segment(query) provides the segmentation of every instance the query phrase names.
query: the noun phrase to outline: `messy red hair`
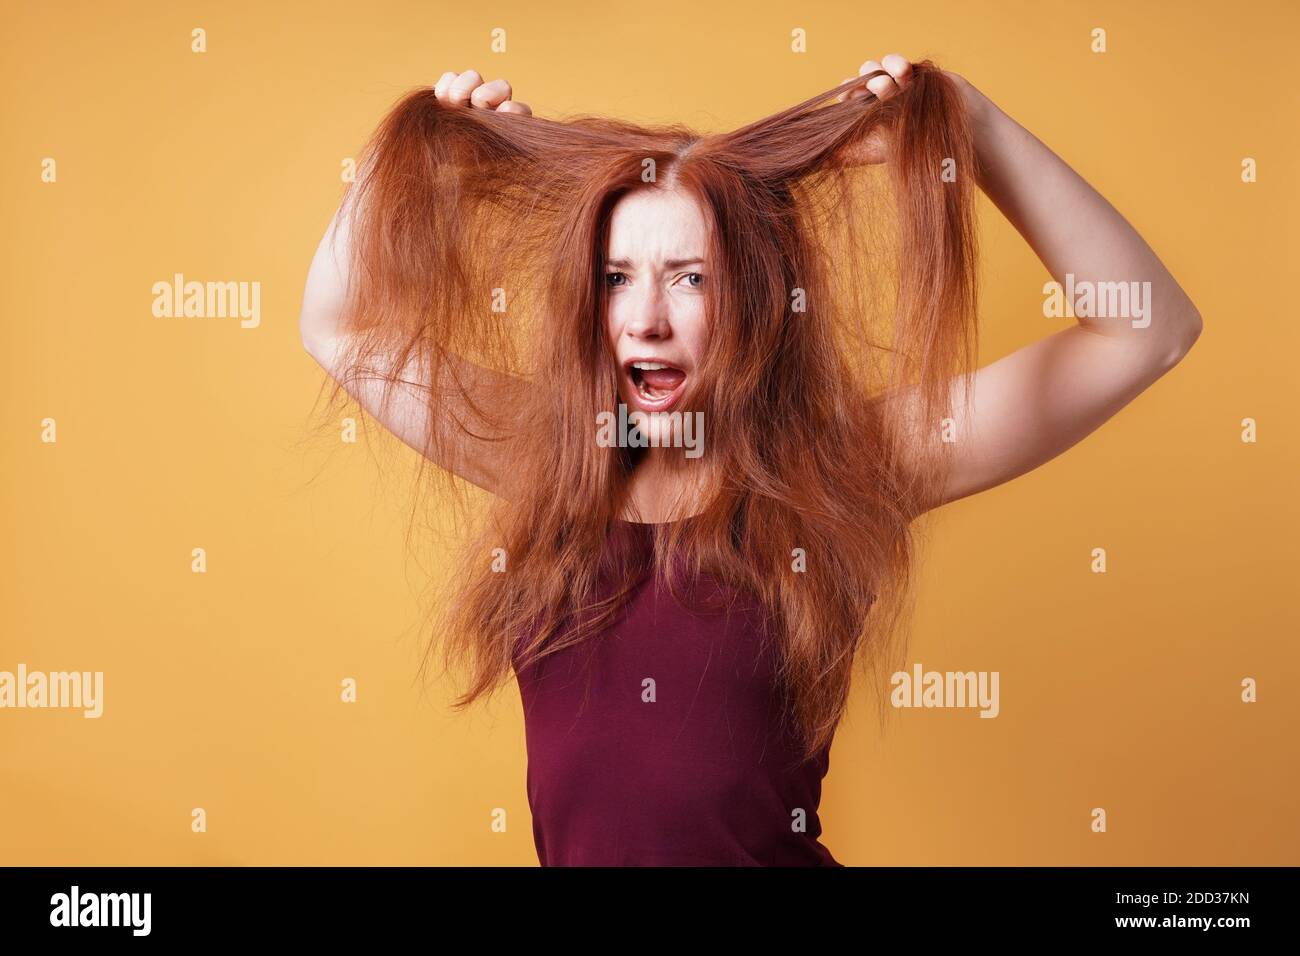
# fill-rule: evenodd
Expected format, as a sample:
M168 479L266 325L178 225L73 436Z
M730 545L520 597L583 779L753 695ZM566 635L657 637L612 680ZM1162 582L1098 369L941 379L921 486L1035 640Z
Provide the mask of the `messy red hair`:
M376 130L345 203L352 216L347 368L359 375L381 373L390 389L423 381L433 423L427 437L427 459L452 467L467 439L494 448L493 505L470 542L453 604L429 649L469 672L461 708L509 680L513 660L527 660L590 638L611 620L639 568L602 565L603 546L625 502L635 451L596 444L597 414L618 408L617 372L604 330L605 265L611 210L621 196L637 188L683 188L698 200L710 223L708 341L685 405L705 412L708 440L698 473L703 492L692 520L654 526L658 570L669 577L705 572L756 597L767 610L791 720L809 756L829 742L847 704L855 656L878 678L896 665L897 636L915 557L913 522L942 487L948 459L937 433L951 401L949 381L971 367L975 351L976 265L973 144L957 87L929 61L914 64L912 82L885 102L870 96L835 101L847 83L730 133L701 135L679 126L648 127L587 116L562 121L443 105L427 87L404 96ZM920 414L897 421L878 398L907 386L917 389ZM860 162L867 141L889 144L889 164L869 167ZM626 579L610 598L596 584L610 570ZM505 573L493 571L493 554L505 559ZM541 373L546 387L526 387Z

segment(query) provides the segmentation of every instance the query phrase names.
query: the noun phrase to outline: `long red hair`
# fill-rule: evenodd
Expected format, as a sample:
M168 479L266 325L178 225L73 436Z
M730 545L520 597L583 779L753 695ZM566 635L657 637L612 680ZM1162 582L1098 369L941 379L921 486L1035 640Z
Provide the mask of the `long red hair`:
M606 539L625 502L636 451L596 443L597 413L617 409L616 367L605 335L604 266L612 207L628 191L674 185L697 198L710 221L708 340L684 407L704 411L708 437L704 458L680 466L700 469L700 510L689 520L654 526L656 567L677 588L680 574L706 573L755 597L767 611L790 720L810 756L829 742L847 704L855 657L878 679L895 667L916 548L914 520L942 486L948 459L938 432L954 398L948 384L973 364L976 326L975 172L971 138L958 89L929 61L914 64L911 84L891 98L836 99L847 83L730 133L701 135L679 126L648 127L586 115L561 121L442 105L427 87L404 96L375 131L346 202L352 211L349 368L420 368L435 425L428 435L429 459L448 462L467 435L495 443L502 462L492 506L466 544L465 571L428 652L466 670L469 686L454 704L463 707L509 680L512 665L591 638L610 621L641 568L602 564ZM878 398L914 388L919 412L904 419ZM888 164L868 167L859 161L867 141L888 143ZM624 580L611 594L596 585L610 571ZM465 361L495 374L466 383Z

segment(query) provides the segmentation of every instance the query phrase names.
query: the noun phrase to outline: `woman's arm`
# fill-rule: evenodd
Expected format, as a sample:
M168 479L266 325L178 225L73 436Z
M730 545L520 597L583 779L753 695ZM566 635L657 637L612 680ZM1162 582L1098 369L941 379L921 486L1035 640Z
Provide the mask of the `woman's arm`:
M980 186L1034 250L1055 281L1065 288L1102 290L1104 299L1126 290L1138 292L1110 317L1078 315L1076 325L1042 339L974 372L969 415L959 402L953 402L956 443L949 480L934 507L1004 483L1054 458L1091 433L1181 360L1199 336L1202 324L1198 310L1145 241L1108 202L1062 160L961 77L949 74L963 91L975 140ZM884 99L906 86L911 66L902 56L889 55L879 64L869 60L860 74L883 68L889 73L866 82L867 89ZM909 393L890 397L906 415ZM1123 298L1110 298L1110 306L1123 305Z
M427 373L409 363L396 377L396 359L390 359L388 367L372 368L368 374L345 368L351 336L345 311L349 276L351 213L340 205L317 247L307 278L300 317L300 334L305 349L364 409L406 444L425 455L434 447L443 449L443 459L435 462L478 486L497 491L503 462L499 460L500 446L483 433L473 409L463 402L450 407L458 394L502 395L502 375L449 355L443 375L456 378L458 387L439 389L446 402L431 401L434 386ZM479 74L473 70L460 74L446 72L435 87L436 96L447 104L531 115L528 105L511 100L511 88L504 79L485 84ZM430 445L430 437L435 426L444 440ZM430 419L433 407L438 408L438 421ZM399 385L388 387L388 379L401 380ZM452 419L470 427L456 427Z

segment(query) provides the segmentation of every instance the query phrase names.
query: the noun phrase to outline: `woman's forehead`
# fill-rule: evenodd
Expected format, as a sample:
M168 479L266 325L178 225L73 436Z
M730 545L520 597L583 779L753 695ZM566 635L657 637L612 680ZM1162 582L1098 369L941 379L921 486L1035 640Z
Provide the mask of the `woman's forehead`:
M684 190L640 189L623 196L615 206L611 218L607 256L608 260L625 260L630 262L663 264L671 260L703 259L707 254L708 227L704 212L696 198Z

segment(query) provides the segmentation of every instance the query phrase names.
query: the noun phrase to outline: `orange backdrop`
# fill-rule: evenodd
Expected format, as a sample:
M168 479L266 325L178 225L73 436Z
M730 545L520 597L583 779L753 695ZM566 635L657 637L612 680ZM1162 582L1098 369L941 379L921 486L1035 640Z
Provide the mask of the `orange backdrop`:
M937 513L917 597L920 610L909 659L932 669L999 671L1002 712L991 721L964 710L904 711L882 735L861 686L834 746L823 806L826 844L847 864L1300 864L1297 814L1297 426L1294 373L1300 334L1284 303L1297 278L1297 110L1291 50L1300 20L1295 3L941 2L860 5L823 3L375 3L71 3L12 5L2 34L4 242L0 610L0 670L103 671L103 716L53 709L0 709L0 864L535 864L525 792L525 749L517 690L463 716L448 711L451 688L413 685L426 577L456 574L432 549L416 562L404 547L410 453L377 436L351 444L307 428L321 373L300 346L296 320L308 263L341 193L340 171L395 98L453 68L506 77L541 115L583 111L725 129L770 113L851 76L862 61L893 50L961 72L1074 165L1147 236L1205 315L1205 333L1187 360L1096 435L1036 473ZM982 362L990 361L1071 321L1042 316L1044 268L986 201ZM174 277L260 283L260 322L154 316L152 285ZM1258 702L1242 702L1243 679L1257 680ZM1096 547L1108 552L1107 573L1090 570ZM806 30L807 52L791 51L793 30ZM493 28L505 29L506 52L491 51ZM1105 834L1090 827L1096 807L1108 812ZM340 700L346 678L356 680L357 702ZM1106 52L1092 52L1094 28L1106 30ZM1245 158L1256 160L1257 182L1242 182ZM1245 418L1258 425L1257 442L1241 441Z

